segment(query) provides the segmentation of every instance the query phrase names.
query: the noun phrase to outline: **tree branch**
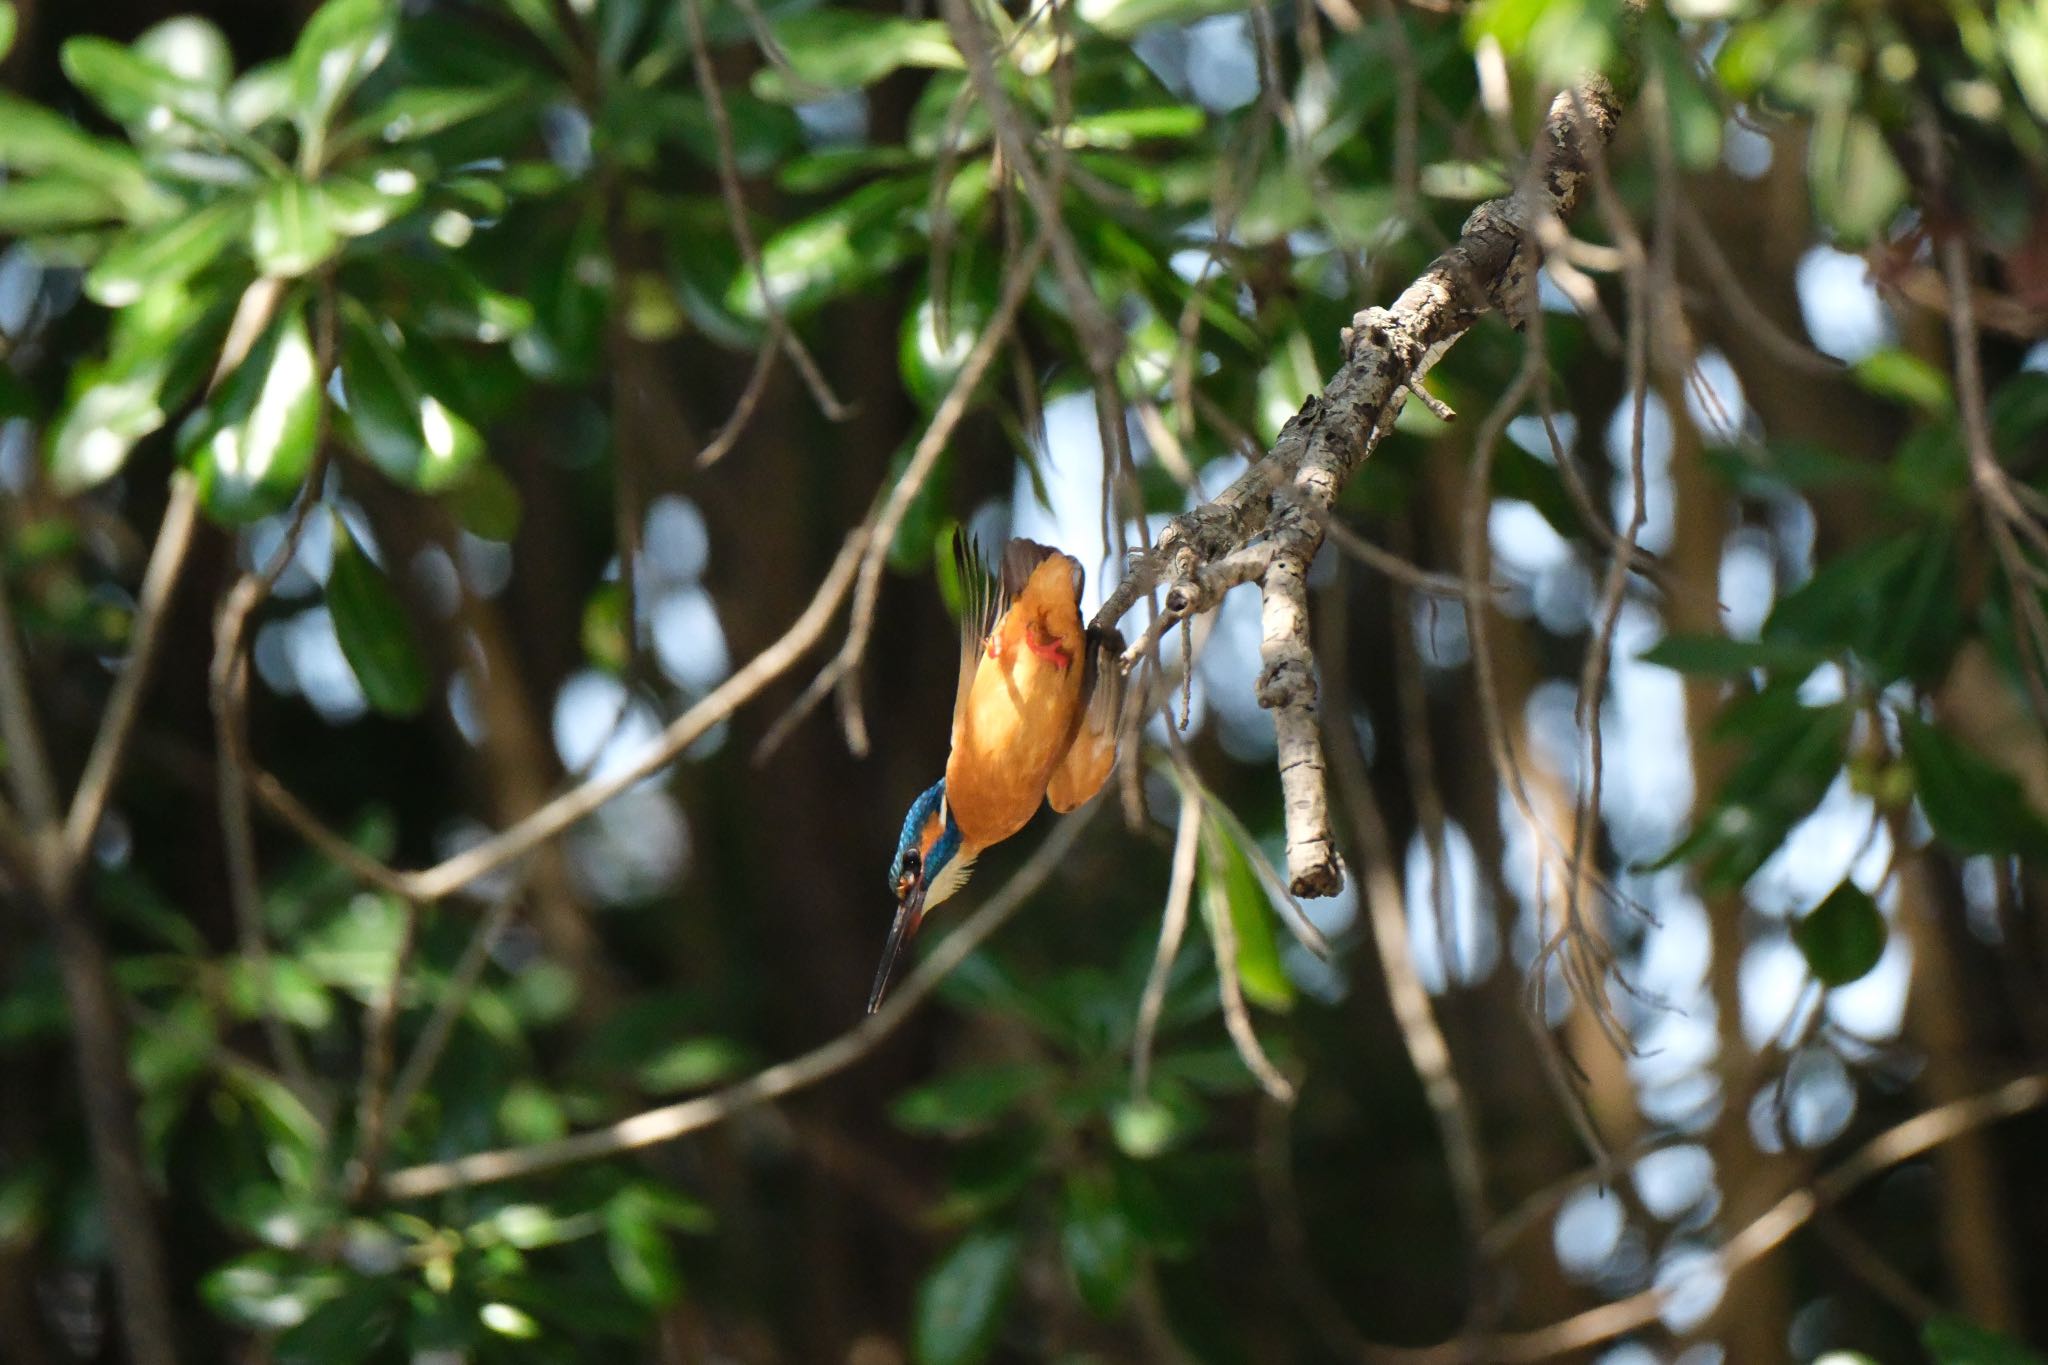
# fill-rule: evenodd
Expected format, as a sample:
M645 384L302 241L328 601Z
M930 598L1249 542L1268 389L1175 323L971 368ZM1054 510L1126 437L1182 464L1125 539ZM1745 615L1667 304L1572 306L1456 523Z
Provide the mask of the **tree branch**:
M1377 444L1433 364L1483 314L1497 308L1518 325L1533 307L1539 225L1570 215L1588 175L1591 151L1611 140L1620 111L1605 79L1593 77L1551 102L1538 158L1513 194L1478 206L1455 242L1387 308L1369 308L1357 314L1344 337L1345 361L1321 394L1310 396L1263 458L1213 500L1173 519L1153 551L1135 556L1124 579L1108 597L1093 624L1112 626L1144 595L1170 584L1167 615L1178 618L1213 607L1227 588L1256 576L1262 591L1262 669L1257 686L1260 703L1274 713L1286 824L1289 885L1298 895L1329 895L1342 885L1342 870L1332 842L1318 715L1319 688L1308 636L1305 580L1336 498ZM1157 644L1158 629L1146 632L1147 649Z

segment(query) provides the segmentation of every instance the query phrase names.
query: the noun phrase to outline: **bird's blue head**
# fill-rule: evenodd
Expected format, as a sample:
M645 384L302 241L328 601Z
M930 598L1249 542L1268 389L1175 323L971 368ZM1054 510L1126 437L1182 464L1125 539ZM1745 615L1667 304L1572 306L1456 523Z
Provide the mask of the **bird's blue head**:
M926 911L944 901L964 884L972 867L972 858L962 854L962 833L947 807L943 779L917 797L906 817L890 872L890 886L898 904L868 1006L870 1014L879 1007L897 963L918 930Z

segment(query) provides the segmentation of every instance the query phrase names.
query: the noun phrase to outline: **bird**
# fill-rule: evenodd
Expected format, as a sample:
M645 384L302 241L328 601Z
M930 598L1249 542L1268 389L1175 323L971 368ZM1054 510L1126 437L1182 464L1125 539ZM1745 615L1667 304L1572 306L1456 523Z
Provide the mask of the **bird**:
M1061 814L1081 806L1101 789L1115 763L1124 688L1122 637L1112 628L1083 628L1079 605L1084 576L1080 562L1061 551L1021 537L1008 541L993 579L971 546L956 540L968 597L961 619L962 638L949 758L942 779L916 797L906 816L888 876L897 907L867 1006L870 1015L880 1007L898 963L930 911L964 886L981 851L1021 831L1043 801Z

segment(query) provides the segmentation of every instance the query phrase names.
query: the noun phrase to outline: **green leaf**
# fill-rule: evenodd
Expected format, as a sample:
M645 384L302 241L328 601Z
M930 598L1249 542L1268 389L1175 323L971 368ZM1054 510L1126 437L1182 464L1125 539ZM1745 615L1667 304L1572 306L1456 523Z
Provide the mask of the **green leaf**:
M1120 38L1133 36L1143 29L1163 23L1182 24L1213 15L1236 11L1241 7L1229 0L1081 0L1075 12L1083 22L1107 36Z
M761 98L789 102L815 98L818 90L851 90L865 87L901 68L958 69L963 64L942 20L921 20L835 8L819 8L788 15L774 22L775 35L788 59L789 72L772 65L763 68L754 78L753 89Z
M497 465L479 461L451 493L453 513L465 531L484 539L509 543L516 537L522 514L522 502L517 487Z
M606 1203L603 1214L609 1260L621 1286L636 1302L657 1308L675 1301L682 1291L682 1280L659 1207L644 1190L634 1187L620 1192Z
M59 172L0 184L0 233L27 236L96 226L125 217L119 200L104 185Z
M1956 609L1954 532L1943 524L1930 524L1912 531L1881 536L1833 557L1806 583L1777 601L1762 631L1763 640L1778 645L1798 645L1830 653L1853 651L1883 683L1904 677L1927 679L1940 675L1959 638L1961 621Z
M4 59L11 51L17 34L18 24L18 15L12 0L0 0L0 59Z
M1067 126L1066 139L1071 146L1123 150L1145 140L1186 140L1198 136L1207 126L1208 114L1196 105L1156 105L1126 108L1078 116Z
M362 309L351 306L346 313L341 360L347 426L366 457L394 481L423 492L440 492L461 484L484 451L484 440L475 427L420 384L418 370L399 346L416 346L394 327L379 322Z
M57 170L99 185L132 212L151 203L161 203L164 197L150 183L134 150L121 143L92 136L55 112L0 91L0 163L18 174Z
M2032 811L2018 778L1949 737L1945 732L1911 714L1900 713L1900 733L1905 756L1913 772L1915 794L1935 834L1959 853L2017 855L2032 859L2048 859L2048 826Z
M406 86L393 93L349 126L349 138L395 144L425 138L503 108L528 92L525 82L509 81L487 86Z
M200 1294L216 1313L236 1324L253 1330L276 1331L296 1326L307 1319L319 1307L339 1296L345 1283L339 1271L310 1268L281 1253L265 1251L239 1257L207 1274L200 1282Z
M1871 897L1852 882L1845 880L1811 911L1792 926L1792 937L1817 980L1827 987L1843 986L1864 976L1875 967L1884 950L1888 931L1884 919Z
M327 1365L336 1360L372 1358L397 1324L397 1307L385 1285L363 1279L349 1285L337 1298L319 1308L307 1321L277 1338L274 1350L279 1365Z
M192 15L177 15L153 26L136 38L131 48L138 57L192 85L218 93L225 93L233 76L233 57L229 44L219 28L206 19Z
M60 61L70 80L95 101L111 117L136 132L160 132L172 118L202 127L217 127L222 120L220 91L202 82L184 77L125 45L92 35L68 39L61 49Z
M356 164L330 175L317 186L328 223L339 236L352 239L378 231L419 203L424 192L420 174L411 166L394 160L380 160Z
M1741 640L1723 636L1670 634L1639 656L1640 660L1687 674L1704 675L1745 675L1754 670L1790 674L1802 678L1830 658L1825 652L1782 641Z
M258 269L267 276L287 279L303 275L325 261L340 245L341 235L333 220L322 188L294 178L272 181L257 197L250 227L249 244Z
M2033 0L1998 0L1995 10L2000 49L2012 76L2035 120L2048 123L2048 9Z
M1949 1315L1937 1315L1927 1321L1922 1330L1922 1344L1937 1365L2048 1365L2048 1359L2021 1343L1962 1318Z
M1224 822L1213 817L1206 818L1202 832L1199 889L1211 928L1227 915L1236 944L1236 965L1245 998L1270 1010L1283 1011L1292 1007L1295 987L1281 966L1273 926L1273 911L1268 897L1249 860L1251 856Z
M511 1304L499 1301L485 1304L479 1310L479 1319L489 1330L502 1336L517 1340L530 1340L541 1336L541 1327L532 1316Z
M851 292L891 271L910 252L910 216L924 202L924 186L920 178L888 180L855 191L831 207L780 232L762 246L761 273L745 270L727 291L726 306L734 313L758 324L769 316L763 282L786 316L795 318L834 298Z
M59 491L75 493L103 482L121 469L137 442L165 424L167 404L178 400L168 391L176 374L180 343L191 346L199 310L196 300L175 287L153 290L117 315L111 352L105 362L83 364L74 374L69 399L47 434L47 467Z
M747 1063L747 1053L739 1044L728 1038L701 1037L680 1041L665 1048L637 1068L636 1076L642 1088L652 1094L667 1094L706 1087L734 1075Z
M1051 1067L1033 1062L1004 1065L974 1065L899 1095L890 1108L893 1120L908 1131L959 1137L990 1128L1028 1097L1046 1091L1056 1077Z
M384 714L403 716L415 715L426 703L431 683L400 601L381 570L371 561L342 517L334 517L333 561L326 594L339 643L371 705Z
M1884 347L1853 365L1852 371L1858 383L1873 393L1919 409L1933 416L1944 415L1953 410L1953 397L1947 375L1919 356L1898 347Z
M85 278L84 287L88 296L108 308L124 308L141 298L145 290L180 284L207 267L247 230L253 208L247 199L235 195L160 224L121 234Z
M1789 681L1728 707L1714 728L1717 735L1741 737L1747 750L1690 834L1652 866L1692 862L1704 890L1717 891L1739 887L1777 850L1792 827L1813 810L1841 770L1854 711L1844 704L1810 709L1797 702L1797 684Z
M948 1253L924 1280L917 1293L913 1333L913 1356L918 1365L973 1365L987 1355L996 1340L1017 1277L1020 1243L1015 1233L980 1229L968 1235Z
M216 518L231 523L248 521L283 508L298 491L311 467L318 437L322 396L316 357L301 305L285 311L189 425L183 443L196 463L203 503Z
M1907 200L1908 183L1876 123L1866 114L1848 107L1845 101L1829 101L1817 113L1808 147L1808 176L1818 216L1842 245L1859 245L1879 238Z
M1062 1255L1085 1303L1099 1316L1112 1317L1118 1312L1128 1294L1138 1263L1138 1240L1108 1181L1088 1175L1075 1175L1067 1181L1060 1230Z
M368 72L376 67L389 51L397 18L392 0L329 0L310 18L290 56L292 115L313 149L308 164L317 165L319 144L333 112Z

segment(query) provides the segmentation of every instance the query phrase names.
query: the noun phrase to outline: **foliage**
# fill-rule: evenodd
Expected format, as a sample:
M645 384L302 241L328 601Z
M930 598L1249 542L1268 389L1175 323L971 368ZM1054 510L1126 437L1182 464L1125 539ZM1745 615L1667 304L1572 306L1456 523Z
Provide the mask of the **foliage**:
M896 801L940 762L955 646L930 597L954 525L1079 485L1047 413L1111 395L1135 463L1104 477L1156 516L1218 489L1338 366L1354 309L1397 294L1485 198L1510 190L1553 90L1590 69L1640 91L1578 234L1597 312L1625 316L1623 221L1663 222L1671 176L1727 194L1735 140L1764 128L1814 217L1803 246L1862 249L1899 300L1950 232L1986 263L1987 295L2034 317L2048 294L2048 21L2026 4L1625 6L1604 0L1270 9L1217 0L962 5L996 53L990 99L953 14L788 0L324 0L287 41L178 14L125 41L0 19L0 47L35 41L35 93L0 93L0 418L0 578L40 696L95 698L137 632L139 560L169 483L189 480L208 518L187 598L237 565L268 576L251 630L258 801L287 788L369 860L416 867L526 816L561 779L604 773L800 613L839 536L901 476L1041 231L1051 237L1003 352L892 540L873 677L877 759L857 769L810 736L769 757L772 716L734 716L556 848L425 907L266 826L249 854L222 849L213 598L171 609L167 664L82 893L113 956L147 1173L162 1190L190 1358L331 1362L845 1357L878 1331L925 1365L1004 1359L1301 1359L1358 1335L1448 1336L1466 1311L1467 1253L1434 1127L1446 1101L1383 1014L1364 904L1333 911L1334 963L1286 941L1266 875L1281 822L1269 764L1203 670L1190 734L1153 733L1210 776L1189 896L1285 1072L1315 1081L1288 1128L1261 1099L1219 1011L1215 956L1200 942L1171 958L1148 1083L1133 1089L1133 1049L1167 881L1164 769L1139 774L1140 828L1093 833L1024 926L946 980L940 1017L839 1085L649 1153L392 1202L378 1173L591 1131L713 1090L853 1026L871 885ZM2040 668L2041 547L2016 563L1990 543L1970 394L1925 337L1900 330L1821 383L1877 416L1878 439L1687 418L1707 499L1747 528L1826 519L1805 551L1775 530L1771 605L1752 630L1707 629L1721 546L1620 583L1652 664L1691 689L1698 802L1660 850L1590 842L1621 902L1665 875L1711 902L1720 953L1818 817L1850 800L1882 855L1777 911L1817 998L1864 983L1906 937L1899 868L2039 889L2048 858L2026 695ZM1444 1011L1495 1141L1531 1144L1477 1201L1532 1189L1577 1159L1557 1105L1529 1097L1525 1018L1469 943L1532 940L1489 749L1445 690L1481 644L1409 659L1450 601L1316 578L1358 691L1324 699L1331 746L1361 739L1412 868L1429 863ZM1555 565L1596 583L1613 548L1574 433L1605 427L1625 365L1607 327L1560 306L1522 334L1484 322L1428 378L1451 408L1485 414L1534 346L1547 374L1500 440L1411 406L1338 502L1346 521L1457 569L1455 498L1540 521ZM67 1089L43 1111L0 1116L0 1334L45 1287L115 1260L80 1096ZM24 915L0 929L0 1075L48 1089L76 1025L60 937ZM2030 514L2048 505L2048 376L1993 339L1985 439ZM1639 1210L1590 1284L1622 1298L1720 1224L1706 1195L1671 1217ZM2035 1359L2023 1345L1948 1315L1916 1332L1876 1299L1852 1300L1877 1327L1837 1333L1956 1365ZM1576 686L1592 608L1558 627L1529 583L1504 583L1499 605L1536 681ZM2016 722L1991 741L1955 680L1982 658ZM1708 1072L1714 1113L1623 1117L1668 1139L1752 1110ZM92 747L85 704L48 707L66 777ZM1044 202L1001 146L1007 120L1040 136ZM1481 1288L1558 1280L1542 1236L1533 1254ZM1665 1016L1622 972L1609 985L1644 1032ZM1788 1050L1874 1058L1809 1024ZM610 703L591 734L565 699L582 686ZM1473 875L1444 861L1446 790ZM1493 53L1510 76L1505 108L1480 98ZM1714 336L1755 330L1692 297ZM815 1328L793 1306L823 1266ZM723 467L692 463L733 424ZM91 1323L119 1316L95 1279Z

